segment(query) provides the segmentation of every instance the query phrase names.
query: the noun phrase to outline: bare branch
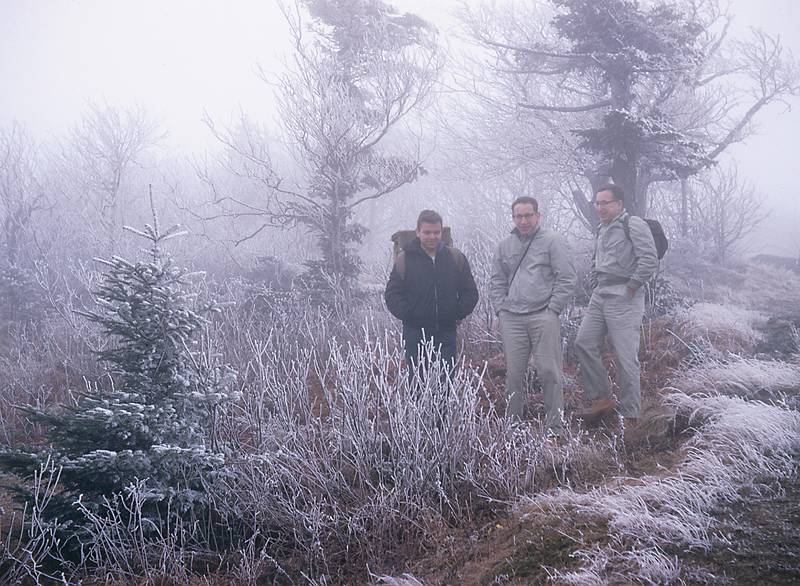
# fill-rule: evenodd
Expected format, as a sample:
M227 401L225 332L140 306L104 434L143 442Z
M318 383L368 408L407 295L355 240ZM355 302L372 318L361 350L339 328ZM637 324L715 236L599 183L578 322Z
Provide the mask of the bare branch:
M580 106L552 106L518 103L518 106L527 109L554 112L563 112L567 113L572 112L583 112L600 109L612 105L612 100L602 100L602 101L591 104Z

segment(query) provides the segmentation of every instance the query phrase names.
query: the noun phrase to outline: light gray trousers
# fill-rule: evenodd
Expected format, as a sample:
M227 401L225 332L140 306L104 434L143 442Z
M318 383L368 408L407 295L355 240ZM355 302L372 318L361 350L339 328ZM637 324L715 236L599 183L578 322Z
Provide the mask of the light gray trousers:
M549 309L530 314L516 314L501 310L499 317L499 325L504 347L507 371L506 376L506 391L507 399L506 414L507 418L522 419L525 395L525 375L532 352L537 373L542 386L546 413L546 425L548 430L560 434L563 430L563 357L561 337L561 324L557 314Z
M639 417L641 398L640 365L638 356L640 343L640 331L644 310L644 291L641 287L632 298L625 295L613 295L595 291L592 295L586 312L583 317L575 343L575 349L580 365L580 370L584 391L594 400L611 396L611 387L608 373L602 361L602 345L607 334L615 355L618 377L618 411L625 417Z

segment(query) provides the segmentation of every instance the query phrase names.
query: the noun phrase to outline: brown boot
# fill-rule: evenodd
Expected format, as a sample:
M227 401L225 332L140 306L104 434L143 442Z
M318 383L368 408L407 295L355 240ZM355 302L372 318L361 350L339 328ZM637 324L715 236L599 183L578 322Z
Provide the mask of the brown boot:
M613 397L606 397L594 401L587 409L576 412L576 417L587 422L593 421L598 419L602 416L614 410L616 406L616 403Z

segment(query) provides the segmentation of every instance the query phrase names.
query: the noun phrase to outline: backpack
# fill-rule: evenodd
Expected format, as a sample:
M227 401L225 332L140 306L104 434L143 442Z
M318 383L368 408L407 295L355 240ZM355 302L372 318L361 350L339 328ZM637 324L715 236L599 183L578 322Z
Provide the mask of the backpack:
M456 248L451 246L446 246L445 249L450 251L456 266L459 272L463 272L466 261L464 254ZM405 260L405 251L401 250L397 255L394 265L400 276L403 281L405 278L406 265Z
M642 218L648 226L654 239L656 249L657 257L659 260L663 258L667 251L669 246L669 242L660 223L657 220L653 219ZM629 223L630 214L626 214L622 221L626 236L631 241Z

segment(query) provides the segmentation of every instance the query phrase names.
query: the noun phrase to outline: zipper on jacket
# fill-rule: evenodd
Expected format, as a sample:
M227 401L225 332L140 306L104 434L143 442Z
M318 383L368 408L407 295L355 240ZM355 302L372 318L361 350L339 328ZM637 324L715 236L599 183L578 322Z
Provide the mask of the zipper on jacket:
M437 332L439 328L438 315L438 275L436 269L436 256L431 258L433 266L434 282L434 299L435 321L435 329Z

